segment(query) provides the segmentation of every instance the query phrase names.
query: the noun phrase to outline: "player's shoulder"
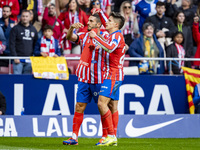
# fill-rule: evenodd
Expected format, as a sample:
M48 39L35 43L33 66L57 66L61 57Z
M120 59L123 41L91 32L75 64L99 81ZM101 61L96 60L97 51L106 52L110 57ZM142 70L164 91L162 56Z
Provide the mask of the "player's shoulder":
M109 33L105 30L100 30L100 34L104 37L108 37L109 35Z

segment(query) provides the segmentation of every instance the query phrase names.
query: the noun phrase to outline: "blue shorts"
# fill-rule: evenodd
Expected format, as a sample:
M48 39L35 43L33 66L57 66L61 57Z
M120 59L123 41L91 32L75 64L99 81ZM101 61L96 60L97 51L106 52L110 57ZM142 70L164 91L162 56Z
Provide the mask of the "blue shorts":
M101 88L101 84L90 84L82 82L78 82L77 98L77 102L86 103L90 103L92 99L93 98L96 104L98 102L98 98L100 89Z
M112 99L113 100L119 100L119 89L122 83L122 81L118 81L107 79L105 79L101 87L99 95L101 95Z

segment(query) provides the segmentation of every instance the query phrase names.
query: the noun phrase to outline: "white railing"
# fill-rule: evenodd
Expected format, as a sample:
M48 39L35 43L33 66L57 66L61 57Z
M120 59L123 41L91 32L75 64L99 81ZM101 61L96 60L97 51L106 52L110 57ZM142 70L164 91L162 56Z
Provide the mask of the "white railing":
M200 58L157 58L141 57L125 57L124 60L134 61L145 60L157 60L170 61L170 62L175 60L178 61L182 60L185 61L200 61ZM9 74L11 74L11 69L10 65L11 67L10 63L11 65L11 60L18 59L25 59L30 60L30 57L24 57L22 56L16 57L0 56L0 60L9 60ZM66 60L78 60L81 58L77 56L73 56L75 57L65 57ZM171 66L170 67L171 69Z

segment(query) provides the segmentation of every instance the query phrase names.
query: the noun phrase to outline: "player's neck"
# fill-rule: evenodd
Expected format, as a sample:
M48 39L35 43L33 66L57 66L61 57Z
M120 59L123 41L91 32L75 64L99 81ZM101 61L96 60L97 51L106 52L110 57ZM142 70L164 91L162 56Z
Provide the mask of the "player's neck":
M113 28L109 30L109 34L111 34L116 31L120 29L117 28Z

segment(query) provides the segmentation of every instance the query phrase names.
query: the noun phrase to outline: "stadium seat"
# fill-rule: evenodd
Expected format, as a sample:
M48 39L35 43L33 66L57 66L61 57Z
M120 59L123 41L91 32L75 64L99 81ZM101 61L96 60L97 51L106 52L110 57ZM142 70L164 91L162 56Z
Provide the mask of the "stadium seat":
M0 74L9 74L9 67L0 67Z
M129 65L129 60L125 60L124 63L124 67L128 67ZM130 57L127 53L125 56L126 59L126 57Z
M69 69L71 70L71 74L75 74L75 71L77 66L79 62L79 60L67 60L67 64ZM65 57L79 57L82 55L78 54L69 54L65 55Z
M0 74L9 74L9 67L7 67L1 66L0 69ZM10 74L13 74L13 66L14 65L10 64L11 70Z

